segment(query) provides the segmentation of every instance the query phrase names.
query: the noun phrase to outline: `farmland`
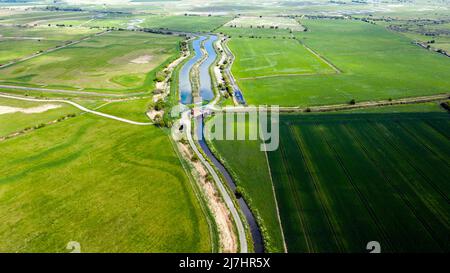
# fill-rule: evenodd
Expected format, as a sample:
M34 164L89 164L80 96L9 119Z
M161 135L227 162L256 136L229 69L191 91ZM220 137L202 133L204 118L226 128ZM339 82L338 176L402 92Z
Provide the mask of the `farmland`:
M429 52L411 43L409 39L401 35L387 31L384 27L367 23L347 20L302 20L302 24L308 27L309 32L300 32L295 35L299 41L313 50L340 70L340 74L322 74L302 76L283 76L237 81L248 103L253 104L277 104L283 106L300 106L347 103L351 100L362 101L435 94L448 92L450 85L450 81L447 76L450 72L450 59L440 54ZM255 64L261 63L261 67L255 66L251 69L268 69L264 63L268 55L283 49L277 45L285 41L274 42L262 39L261 40L232 38L230 48L236 55L236 64L233 68L233 73L238 78L246 71L238 65L241 60L246 60L248 52L244 53L241 49L243 43L248 43L248 48L254 43L267 43L267 47L261 46L267 54L261 54L255 58ZM272 62L284 66L283 57L275 55ZM300 43L299 46L300 57L295 54L289 55L291 59L303 57ZM308 69L308 63L296 69ZM276 66L271 73L277 75Z
M265 236L267 252L284 252L283 239L281 234L281 230L277 215L276 204L272 187L272 183L265 153L260 151L260 140L238 140L234 141L224 140L213 140L210 144L213 148L218 156L224 164L232 173L240 190L258 216L260 225L262 224L266 230ZM235 123L234 127L242 126L247 127L247 131L254 129L255 125L248 122ZM216 118L223 118L219 114Z
M144 28L165 29L178 31L195 32L209 32L214 30L220 27L232 19L230 17L222 16L149 16L145 18L144 22L139 25Z
M90 16L90 14L85 12L59 12L45 11L23 12L24 11L13 14L6 15L4 16L0 16L0 24L19 25L28 25L41 24L45 24L49 22L60 20L64 18L84 18Z
M82 38L96 33L96 31L88 29L66 29L46 27L38 27L34 28L28 27L6 27L2 26L0 29L0 64L5 64L28 56L37 52L64 45L66 42L80 39Z
M404 105L355 110L350 113L312 114L287 114L281 116L279 150L266 154L260 151L260 142L256 140L235 141L219 140L212 141L215 152L236 179L241 191L260 218L260 222L269 233L265 235L270 243L271 251L279 252L283 250L275 204L278 204L284 236L288 252L364 252L367 242L374 240L380 242L384 252L441 252L448 251L450 219L447 203L450 190L445 177L449 170L450 148L448 140L450 129L448 115L432 103L417 105ZM276 199L272 195L271 183L273 183Z
M104 90L122 92L131 90L138 91L152 91L154 84L155 75L162 65L175 58L178 54L178 49L181 38L170 36L143 33L111 32L82 42L17 64L3 69L0 78L2 82L10 84L26 84L32 86L44 86L48 88L58 88L100 91Z
M126 118L131 120L143 122L148 122L148 118L145 114L149 107L150 101L148 98L137 99L128 101L120 102L114 102L106 104L101 108L102 112L109 114Z
M237 28L258 28L281 29L293 31L303 31L304 29L296 20L292 18L282 17L258 17L240 16L227 23L225 26L233 26Z
M379 240L385 252L448 252L450 223L448 205L449 188L445 176L449 172L450 150L449 141L450 126L447 113L410 113L406 114L354 114L301 116L289 115L282 117L280 131L281 138L279 150L268 155L288 250L292 252L363 252L367 241Z
M224 26L216 30L217 33L221 33L231 37L238 38L274 38L272 37L281 38L291 38L292 36L291 31L284 29L276 29L278 30L267 28L236 28L228 26Z
M238 58L233 65L233 74L238 79L257 77L273 77L285 75L325 74L334 73L333 69L327 65L324 61L309 52L306 48L302 46L295 40L290 39L286 40L267 39L243 39L237 38L230 41L229 46L237 56L243 56Z
M69 242L80 243L82 252L177 253L205 252L328 253L369 253L368 242L380 242L382 253L413 253L450 252L450 208L448 175L450 171L450 59L447 55L450 43L449 0L386 1L272 0L228 1L194 0L173 1L145 0L57 0L0 0L0 192L0 253L70 252ZM279 116L270 114L271 152L262 151L263 111L254 114L252 105L281 106ZM218 135L224 127L224 138L200 139L199 121ZM214 125L229 110L239 116Z
M0 138L27 128L29 128L50 122L71 114L77 114L79 110L66 105L54 104L54 103L50 105L58 106L58 108L50 109L46 111L42 110L42 113L39 109L36 113L26 113L20 112L2 113L0 110L0 124L2 125L0 128ZM48 105L44 103L26 102L9 99L0 98L0 107L10 107L18 109L16 110L28 109ZM14 123L10 121L14 119Z
M212 247L208 224L185 173L165 133L156 128L135 126L92 116L87 114L31 132L25 135L0 142L1 163L0 192L0 252L65 252L66 243L75 239L80 243L84 252L210 252Z

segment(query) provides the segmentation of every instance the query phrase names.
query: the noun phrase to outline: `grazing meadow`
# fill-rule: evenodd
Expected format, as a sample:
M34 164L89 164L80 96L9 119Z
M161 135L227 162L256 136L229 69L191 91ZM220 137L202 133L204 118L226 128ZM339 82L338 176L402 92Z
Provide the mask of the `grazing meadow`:
M10 134L44 124L55 121L68 115L75 114L79 114L79 110L66 104L33 102L13 100L15 99L0 98L0 137L4 137ZM3 109L5 107L9 108L9 113ZM51 109L45 110L46 106L50 106ZM11 108L15 108L13 112ZM30 111L28 114L26 110ZM39 109L40 107L44 108Z
M177 16L171 15L167 16L163 15L157 15L155 16L151 16L145 17L144 22L139 24L142 27L147 28L160 29L164 29L176 31L195 32L210 32L215 30L223 25L232 19L231 17L223 16Z
M66 252L67 242L74 241L81 243L81 252L210 252L213 244L207 219L176 154L166 134L156 127L135 126L86 114L0 142L0 171L2 175L0 179L0 248L0 252Z
M224 25L229 27L232 26L238 28L262 28L286 30L295 31L302 31L305 29L294 18L282 17L273 17L263 16L259 17L242 16L235 18L231 21Z
M161 67L177 57L179 53L179 47L180 37L155 34L117 31L119 32L110 32L52 52L8 67L1 70L0 82L11 84L25 84L30 86L95 91L101 92L106 90L116 92L141 91L152 91L154 87L154 81L156 77L156 73Z
M74 28L66 29L54 27L12 27L0 26L0 65L21 59L40 52L49 49L64 45L68 42L80 39L94 34L99 31L92 30L87 28Z
M328 74L334 73L333 69L321 59L310 52L297 41L293 39L242 39L239 38L230 40L229 45L233 52L238 57L233 64L232 71L236 79L242 81L254 78L272 78L277 81L277 76L290 75Z

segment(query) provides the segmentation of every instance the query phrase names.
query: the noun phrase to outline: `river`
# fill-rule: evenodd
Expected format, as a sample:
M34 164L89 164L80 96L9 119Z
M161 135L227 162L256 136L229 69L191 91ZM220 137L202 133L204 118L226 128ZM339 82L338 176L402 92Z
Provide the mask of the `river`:
M191 104L193 100L192 93L192 88L190 78L190 72L193 66L203 58L202 44L208 55L207 59L203 61L199 68L200 86L200 95L203 101L207 102L214 99L214 94L212 86L212 80L209 71L210 66L213 64L217 56L217 54L214 48L214 42L217 42L218 37L214 35L209 35L208 37L202 36L195 39L192 43L195 55L181 68L179 80L181 102L184 104ZM256 253L264 253L264 248L262 235L254 216L245 200L241 197L237 199L241 210L245 216L250 229L253 241L254 249ZM226 169L211 151L203 137L200 137L199 143L203 151L208 157L214 165L220 172L225 179L230 189L235 193L236 185L232 177ZM197 135L203 135L203 116L198 116L196 121L197 123Z
M190 73L193 66L196 63L203 57L203 53L201 49L202 42L208 38L204 36L200 36L192 42L192 46L194 50L194 56L187 61L183 66L180 71L179 76L179 85L181 104L191 104L193 100L192 93L192 87L190 79Z

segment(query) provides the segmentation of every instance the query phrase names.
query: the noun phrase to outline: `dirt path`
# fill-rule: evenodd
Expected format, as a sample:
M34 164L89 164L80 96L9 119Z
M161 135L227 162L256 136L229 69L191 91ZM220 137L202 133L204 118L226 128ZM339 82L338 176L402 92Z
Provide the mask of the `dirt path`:
M92 110L89 109L81 105L74 102L68 100L52 99L39 99L20 97L2 94L0 94L0 97L19 100L37 102L47 102L62 103L69 104L85 112L104 117L105 118L111 119L122 122L134 125L145 126L153 125L154 124L150 122L146 123L133 121L115 116L96 111Z

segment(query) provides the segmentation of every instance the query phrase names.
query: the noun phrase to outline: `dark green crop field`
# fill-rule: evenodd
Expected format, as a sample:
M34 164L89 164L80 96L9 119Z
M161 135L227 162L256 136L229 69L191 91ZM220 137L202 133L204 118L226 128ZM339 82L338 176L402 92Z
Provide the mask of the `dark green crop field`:
M379 241L383 252L448 252L450 248L450 216L448 175L450 171L450 121L447 113L393 113L387 114L345 114L302 116L288 115L281 117L280 134L281 138L279 150L268 154L288 252L365 252L368 241Z

